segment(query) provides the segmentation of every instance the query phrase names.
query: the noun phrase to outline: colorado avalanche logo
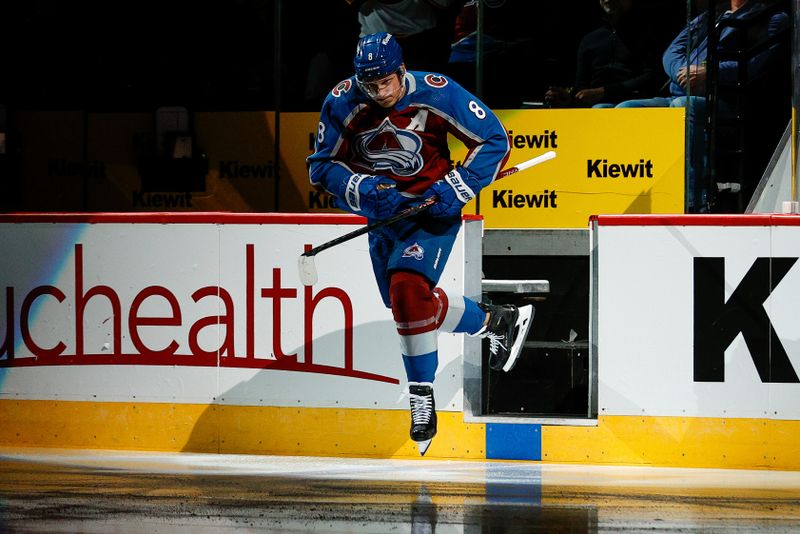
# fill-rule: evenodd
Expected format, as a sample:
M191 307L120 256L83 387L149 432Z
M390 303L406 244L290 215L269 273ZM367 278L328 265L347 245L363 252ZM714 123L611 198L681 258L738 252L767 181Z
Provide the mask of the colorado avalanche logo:
M411 257L417 260L422 260L424 256L424 250L418 243L414 243L414 244L406 248L403 252L403 257Z
M352 87L352 83L350 79L346 79L339 83L332 91L332 95L335 97L339 97L344 94L348 92Z
M432 87L436 88L440 88L446 86L448 82L447 79L440 75L434 74L427 74L424 78L425 82Z
M356 155L363 161L362 165L377 171L388 171L392 174L399 176L410 176L415 174L422 168L423 159L420 153L422 142L418 135L412 131L397 129L387 118L375 129L366 131L355 137L353 146Z

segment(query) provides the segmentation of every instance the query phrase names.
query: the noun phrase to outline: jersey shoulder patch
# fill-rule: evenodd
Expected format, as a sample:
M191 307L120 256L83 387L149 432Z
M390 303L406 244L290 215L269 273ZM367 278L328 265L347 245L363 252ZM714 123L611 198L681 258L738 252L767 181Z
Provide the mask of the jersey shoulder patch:
M434 88L440 88L446 86L448 83L448 79L441 75L433 73L429 73L424 76L424 80L426 84Z
M344 95L350 91L353 85L352 79L349 78L342 81L333 88L331 92L332 96L337 98Z

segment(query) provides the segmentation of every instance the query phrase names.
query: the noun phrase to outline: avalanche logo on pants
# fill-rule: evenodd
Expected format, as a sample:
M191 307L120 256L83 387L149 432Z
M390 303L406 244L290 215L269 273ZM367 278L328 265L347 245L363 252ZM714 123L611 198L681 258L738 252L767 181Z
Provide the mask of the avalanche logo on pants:
M403 257L412 257L418 260L422 260L424 256L424 250L419 244L415 243L405 249L403 253Z

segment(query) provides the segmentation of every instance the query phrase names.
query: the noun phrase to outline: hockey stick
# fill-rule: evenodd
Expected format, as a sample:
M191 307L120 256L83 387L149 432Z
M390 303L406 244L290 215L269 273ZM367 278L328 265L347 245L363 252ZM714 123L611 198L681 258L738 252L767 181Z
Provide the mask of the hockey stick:
M505 169L498 174L497 180L527 169L556 157L556 152L551 150L531 159L525 161L512 167Z
M307 286L315 284L318 279L317 271L314 262L314 256L318 253L367 233L415 215L429 208L436 201L436 197L429 197L419 204L406 209L388 218L372 223L313 248L301 254L298 259L298 266L301 283ZM555 151L549 151L541 155L504 170L498 174L497 180L524 170L556 157Z
M312 285L316 283L318 279L317 272L314 263L314 256L320 252L374 230L391 224L414 215L423 211L435 203L437 197L429 197L420 204L411 207L401 211L389 218L377 221L334 239L309 250L300 255L298 259L298 265L301 282L305 285Z

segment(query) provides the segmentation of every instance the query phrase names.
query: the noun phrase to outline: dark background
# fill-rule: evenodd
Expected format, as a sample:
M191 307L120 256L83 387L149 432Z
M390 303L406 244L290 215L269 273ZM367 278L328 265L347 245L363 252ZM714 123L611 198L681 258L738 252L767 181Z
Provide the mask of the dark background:
M180 105L199 110L278 109L289 111L318 111L324 94L333 84L351 74L351 61L358 35L356 11L343 0L309 2L283 0L278 7L275 0L210 0L202 3L183 0L152 0L101 2L70 2L55 0L34 0L6 5L2 32L3 74L0 78L0 103L15 109L86 109L102 111L151 110L160 106ZM485 11L486 31L507 43L503 50L487 60L483 99L495 108L513 108L528 100L541 100L548 84L570 85L574 76L576 50L581 37L600 24L602 14L597 0L491 0ZM664 47L686 22L686 2L675 0L641 0ZM307 83L310 63L316 56L315 83ZM275 69L276 31L280 31L279 70ZM468 87L473 80L458 79Z

